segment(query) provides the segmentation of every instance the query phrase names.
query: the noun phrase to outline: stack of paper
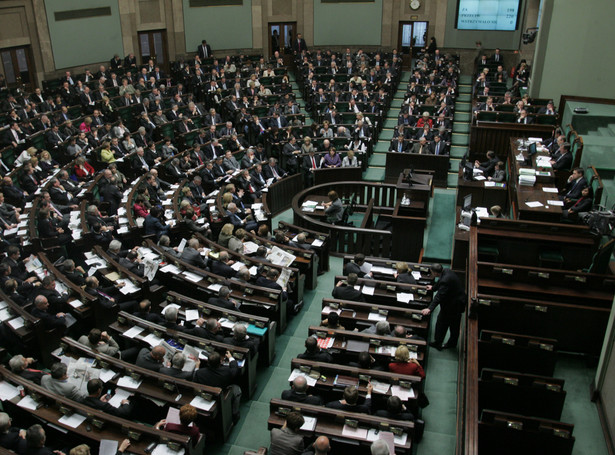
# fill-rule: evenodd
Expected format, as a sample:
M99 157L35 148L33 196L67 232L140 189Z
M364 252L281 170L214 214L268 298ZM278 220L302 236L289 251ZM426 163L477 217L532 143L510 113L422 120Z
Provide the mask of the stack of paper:
M519 185L522 186L534 186L536 182L536 178L535 174L533 175L519 175Z

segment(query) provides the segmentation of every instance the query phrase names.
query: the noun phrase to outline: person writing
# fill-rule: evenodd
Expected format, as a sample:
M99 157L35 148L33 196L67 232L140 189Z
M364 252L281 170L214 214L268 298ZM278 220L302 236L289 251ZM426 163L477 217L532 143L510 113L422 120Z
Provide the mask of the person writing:
M325 213L327 217L327 221L331 223L335 223L341 221L343 212L343 206L341 201L336 191L330 191L328 194L329 202L324 203L325 209Z

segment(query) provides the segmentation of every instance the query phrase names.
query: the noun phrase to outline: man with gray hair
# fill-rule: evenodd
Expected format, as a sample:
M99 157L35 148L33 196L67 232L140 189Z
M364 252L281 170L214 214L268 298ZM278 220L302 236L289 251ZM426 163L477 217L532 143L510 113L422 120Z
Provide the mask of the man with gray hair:
M196 326L192 329L186 330L186 333L203 338L209 340L213 340L217 341L222 342L224 338L222 334L221 325L216 318L212 317L206 320L203 318L199 318L196 322Z
M252 355L256 354L258 350L259 340L254 336L250 338L247 334L247 326L243 323L236 323L233 328L233 336L224 338L224 343L225 343L240 347L249 348Z
M9 361L9 366L12 372L22 377L23 378L36 383L36 384L40 385L42 377L46 375L43 371L30 368L30 365L34 364L35 360L30 357L27 358L20 354L19 354L12 357Z
M391 331L389 323L386 321L378 321L377 323L362 331L364 333L373 334L381 336L391 336Z
M322 400L319 396L315 395L307 395L308 386L306 378L303 376L297 376L293 381L291 388L282 392L281 398L284 400L308 404L311 405L323 405Z
M226 286L222 286L218 292L218 297L211 297L207 303L214 305L231 310L239 310L239 303L235 300L228 297L231 295L231 290Z
M176 352L173 356L171 360L171 366L169 367L164 366L160 368L159 373L174 377L179 379L192 380L194 370L183 371L187 359L185 355L180 352ZM196 368L198 369L200 365L200 360L195 358Z
M178 258L180 257L180 253L177 251L177 247L171 247L170 244L170 240L169 236L165 235L161 235L161 236L158 242L158 245L162 250L171 255Z
M178 308L174 306L167 306L164 312L165 321L164 326L170 329L182 332L184 331L184 327L178 324Z
M0 412L0 447L19 453L25 453L26 449L26 443L25 439L27 431L11 426L12 420L8 413Z
M377 439L377 440L373 442L370 449L372 455L388 455L391 453L387 442L382 439Z
M199 243L198 239L191 238L182 252L180 258L182 260L193 266L203 268L203 269L207 268L207 262L202 256L200 251L202 250Z
M68 382L67 369L67 365L58 361L51 366L51 376L44 376L41 380L41 386L52 392L70 399L81 402L87 395L83 393L74 385Z

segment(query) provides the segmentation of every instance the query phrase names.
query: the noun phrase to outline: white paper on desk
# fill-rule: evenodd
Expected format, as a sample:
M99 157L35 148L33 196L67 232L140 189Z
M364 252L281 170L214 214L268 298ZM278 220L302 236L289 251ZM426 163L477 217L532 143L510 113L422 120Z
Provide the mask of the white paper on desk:
M529 207L534 208L538 207L542 207L543 205L541 202L537 201L532 201L530 202L526 202L526 205Z
M295 379L300 376L305 378L308 386L312 387L316 384L317 380L317 379L311 377L298 369L293 369L288 379L289 382L291 382Z
M304 416L304 423L300 428L300 430L309 431L314 431L315 428L317 423L317 418L314 417Z
M411 273L414 279L417 280L421 279L421 275L420 271L412 271Z
M397 293L397 300L398 302L407 303L414 300L414 297L412 293L408 293L400 292L402 293Z
M358 439L366 439L367 437L368 430L363 428L354 428L347 425L344 425L342 431L342 436L347 437Z
M184 238L183 238L177 248L178 253L182 253L187 243L187 240Z
M390 275L394 275L395 271L393 268L380 266L373 266L371 270L374 273Z
M158 337L152 333L151 333L142 339L146 342L151 345L149 346L155 347L159 345L163 341L162 338Z
M361 266L360 269L363 273L368 274L371 270L373 266L372 264L368 262L364 262Z
M15 330L17 330L23 327L24 327L25 323L24 319L22 317L18 317L8 321L8 324Z
M477 174L473 176L473 179L477 181L481 181L486 180L486 177L480 174Z
M118 445L118 441L112 440L103 439L100 441L99 450L99 455L114 455L117 453Z
M319 247L323 245L325 243L322 240L318 239L314 239L311 245L313 247Z
M122 294L126 295L134 293L139 291L141 289L140 288L136 286L128 279L121 279L116 281L118 282L116 283L124 283L124 287L123 285L119 290Z
M563 206L564 204L564 202L563 201L555 200L549 200L546 202L550 205L555 206Z
M166 313L167 309L174 308L178 309L177 310L181 309L181 306L177 304L173 303L170 303L165 306L165 307L161 309L161 313L164 315Z
M220 323L221 327L232 329L234 326L234 322L231 321L226 318L220 318L218 322Z
M377 393L384 394L388 393L391 384L383 382L375 380L376 379L371 379L370 383L373 387L373 391Z
M188 321L198 320L199 318L199 311L195 309L186 309L185 312L185 320Z
M542 188L543 192L554 193L558 193L558 189L554 187L544 187Z
M122 227L118 228L117 233L120 234L128 233L129 231L129 227L127 226L120 226Z
M336 313L339 315L340 315L342 310L338 308L339 309L333 309L329 306L327 304L322 310L322 314L327 315L331 313L332 312Z
M361 292L366 295L373 295L376 287L364 285L362 288Z
M38 403L29 395L28 395L24 397L16 404L19 406L26 409L33 410L33 411L37 409Z
M145 330L143 327L135 326L123 332L123 335L129 338L133 338L141 333Z
M407 433L403 433L400 435L394 435L394 443L397 445L405 445L407 441L408 435Z
M252 276L256 276L258 272L258 268L256 266L252 266L249 270L250 275Z
M4 231L4 235L7 236L14 235L12 234L17 234L19 230L19 228L15 228L11 229L7 229Z
M415 398L415 394L413 389L411 388L407 389L402 387L398 385L393 385L391 388L391 394L398 397L403 401L408 401L406 400L411 399Z
M176 266L172 264L168 264L166 265L160 269L161 272L168 273L179 274L181 273L181 269L180 269Z
M135 381L132 377L128 376L123 376L118 380L117 385L120 387L125 387L131 389L136 389L141 385L142 381L143 380Z
M218 292L222 287L222 285L221 284L213 283L208 286L208 289L212 290L214 292Z
M87 265L102 264L106 265L106 263L102 258L98 258L100 257L94 255L90 258L86 259L85 262Z
M8 303L4 301L0 301L0 309L3 309L8 307Z
M61 417L58 421L60 423L68 426L72 428L76 428L80 425L85 421L87 417L77 413L75 413L68 416L64 415L66 416Z
M185 271L181 273L185 278L192 282L199 282L203 280L203 278L202 276L192 272L186 271Z
M485 181L484 184L485 187L495 187L496 183L496 182L489 181Z
M236 271L239 271L242 267L246 267L246 266L243 262L237 261L238 262L234 262L231 266L232 269Z
M75 299L68 302L73 308L79 308L79 307L83 306L83 302L82 302L79 300Z
M191 402L189 403L193 406L199 409L201 409L205 411L209 411L214 406L215 402L214 400L210 401L208 401L204 400L201 396L195 396Z
M107 369L100 369L99 379L105 383L111 381L116 374L113 370Z
M28 221L26 220L24 221L20 221L22 222L18 223L18 227L27 227Z
M129 391L119 388L117 388L114 395L108 402L112 407L119 408L121 405L121 401L127 399L132 395Z
M20 236L24 236L27 235L27 229L21 229L23 230L18 230L17 234Z
M165 444L158 444L153 450L151 455L184 455L185 453L185 449L181 448L177 451L172 450Z
M12 318L13 316L8 310L8 308L3 308L5 309L0 310L0 321L4 322Z
M370 312L368 316L368 320L373 321L386 321L387 319L387 317L377 312Z
M249 241L243 243L244 250L243 253L248 255L251 254L255 253L258 249L259 246L255 243L251 241Z
M181 423L179 416L179 409L171 407L169 407L166 417L165 416L166 423L179 424Z
M3 382L0 382L0 400L4 401L5 400L10 400L15 397L19 395L19 390L18 392L17 388L5 381L1 381Z

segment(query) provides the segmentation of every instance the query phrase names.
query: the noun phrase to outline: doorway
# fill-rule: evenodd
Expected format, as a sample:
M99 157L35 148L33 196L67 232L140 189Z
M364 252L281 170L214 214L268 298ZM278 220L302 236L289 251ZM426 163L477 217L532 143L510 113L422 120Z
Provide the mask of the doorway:
M8 88L15 88L24 87L27 92L32 92L35 85L34 69L30 46L10 48L0 50L0 59L2 63L3 71Z
M160 30L156 31L138 32L140 55L142 64L146 64L150 58L152 59L156 65L160 66L161 69L168 73L169 68L168 61L168 50L166 30Z
M292 55L292 43L296 34L296 22L280 22L276 23L268 23L268 36L270 56L273 56L275 51L279 51L283 55Z
M416 56L418 50L426 46L428 34L428 22L420 21L399 22L398 43L398 52L403 56L408 56L404 60L408 59L408 62L415 54Z

